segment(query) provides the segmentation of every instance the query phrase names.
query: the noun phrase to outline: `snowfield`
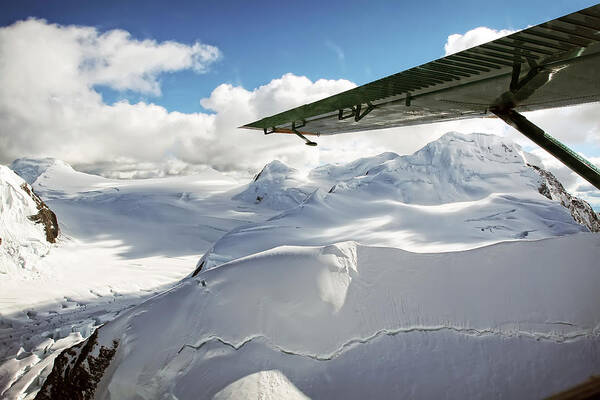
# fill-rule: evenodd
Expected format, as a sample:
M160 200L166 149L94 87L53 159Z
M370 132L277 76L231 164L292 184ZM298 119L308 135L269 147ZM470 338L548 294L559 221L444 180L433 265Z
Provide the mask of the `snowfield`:
M587 204L567 194L556 179L544 171L540 161L505 139L490 135L449 133L412 155L383 154L342 165L325 165L304 173L275 160L245 185L213 170L195 176L142 180L112 180L81 173L59 160L16 160L12 166L57 214L62 234L38 261L35 274L16 268L9 279L0 279L0 344L0 393L7 398L69 398L74 392L95 399L298 398L537 398L550 395L600 373L600 236L600 220Z
M100 384L96 398L191 398L245 398L245 387L259 386L262 397L275 399L290 391L310 398L382 398L437 397L460 398L477 397L540 398L586 379L589 375L600 372L598 343L600 331L599 278L600 237L586 234L534 242L505 243L464 252L417 254L397 249L360 246L351 241L323 247L280 247L231 262L201 273L100 328L96 348L118 346L112 362Z

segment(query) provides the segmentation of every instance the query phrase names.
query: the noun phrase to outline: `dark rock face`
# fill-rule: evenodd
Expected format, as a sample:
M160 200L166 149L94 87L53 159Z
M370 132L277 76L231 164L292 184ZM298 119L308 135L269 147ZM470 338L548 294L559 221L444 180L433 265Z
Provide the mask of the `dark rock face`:
M29 185L24 183L21 187L35 202L38 210L38 213L29 217L29 219L37 223L43 224L46 236L46 240L51 243L55 243L59 233L59 228L56 215L55 214L31 188Z
M553 200L560 201L563 206L569 209L574 220L580 224L585 226L592 232L600 232L600 218L587 202L583 200L573 196L566 191L563 186L553 174L536 166L528 164L540 174L541 182L538 189L540 193L549 199Z
M118 346L118 341L114 340L111 347L99 346L97 339L97 329L87 340L63 351L55 360L53 369L35 398L44 400L57 399L65 399L82 400L93 399L97 386L115 354Z

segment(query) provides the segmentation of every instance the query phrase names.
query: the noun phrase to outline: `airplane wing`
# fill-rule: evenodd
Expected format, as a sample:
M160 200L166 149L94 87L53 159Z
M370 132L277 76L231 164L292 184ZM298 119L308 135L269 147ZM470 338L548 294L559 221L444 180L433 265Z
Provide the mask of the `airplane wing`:
M521 112L600 101L600 4L486 43L389 76L330 97L246 124L242 128L258 129L266 133L288 133L298 135L310 145L317 145L304 135L327 135L478 117L498 116L546 149L600 189L600 170L524 118Z

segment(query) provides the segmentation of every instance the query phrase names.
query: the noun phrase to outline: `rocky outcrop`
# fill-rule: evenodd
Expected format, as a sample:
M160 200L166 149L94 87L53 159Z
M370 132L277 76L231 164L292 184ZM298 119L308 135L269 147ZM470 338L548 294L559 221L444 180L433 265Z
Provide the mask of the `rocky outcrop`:
M43 225L46 236L46 240L51 243L55 243L59 233L59 227L56 215L33 190L27 183L23 183L20 188L27 193L34 201L39 213L29 216L29 219L35 222Z
M53 369L34 399L67 399L80 400L93 399L97 386L115 354L119 343L115 339L110 347L102 346L97 343L98 330L96 330L87 340L63 351L55 360Z
M31 186L6 166L0 165L0 276L9 276L20 277L32 273L39 273L38 264L49 252L52 246L56 241L59 234L59 227L56 215L33 190Z
M538 172L540 176L540 185L538 189L540 193L549 199L558 201L569 210L575 221L586 227L592 232L600 232L600 218L598 215L587 202L568 193L563 186L552 173L537 166L528 164L532 168Z

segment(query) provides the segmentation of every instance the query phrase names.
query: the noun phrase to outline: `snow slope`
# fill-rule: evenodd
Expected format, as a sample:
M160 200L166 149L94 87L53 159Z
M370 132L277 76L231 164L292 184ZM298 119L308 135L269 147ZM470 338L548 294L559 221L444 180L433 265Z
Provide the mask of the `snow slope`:
M589 374L600 373L600 294L597 289L600 278L600 238L592 233L545 240L512 242L462 252L419 254L396 249L364 246L349 241L321 247L284 246L249 256L200 273L99 328L90 355L101 359L102 349L113 351L96 389L96 399L171 398L245 398L245 390L258 391L263 398L278 398L291 392L298 398L402 398L525 398L541 398L586 379ZM63 388L71 382L50 379L38 399L53 393L51 381ZM82 362L74 356L71 365Z

